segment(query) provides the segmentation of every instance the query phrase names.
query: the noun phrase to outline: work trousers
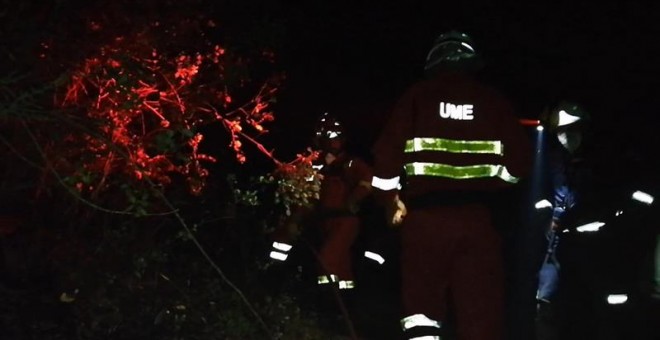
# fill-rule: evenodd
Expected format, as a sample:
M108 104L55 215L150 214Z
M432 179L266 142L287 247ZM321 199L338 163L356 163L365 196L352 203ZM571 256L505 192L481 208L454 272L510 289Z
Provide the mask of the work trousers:
M359 233L360 219L356 216L348 215L344 216L325 218L321 223L322 241L318 253L320 266L319 271L319 276L331 276L339 280L353 283L354 277L352 266L352 247Z
M490 210L485 205L467 203L461 205L431 206L410 210L401 227L402 247L401 261L402 269L402 293L404 317L421 314L441 324L447 319L448 304L453 301L455 313L457 337L461 340L500 340L503 332L504 296L502 259L500 238L492 225Z

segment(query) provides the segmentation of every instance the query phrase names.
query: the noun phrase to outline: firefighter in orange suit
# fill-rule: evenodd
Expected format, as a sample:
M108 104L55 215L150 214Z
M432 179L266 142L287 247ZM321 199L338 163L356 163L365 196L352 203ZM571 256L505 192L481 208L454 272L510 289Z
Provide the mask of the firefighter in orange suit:
M511 105L497 92L474 78L473 73L481 67L481 62L474 50L472 41L466 34L453 31L439 36L427 57L425 68L426 78L413 85L399 100L374 147L375 166L372 187L379 189L377 196L386 206L388 220L401 228L402 301L403 307L402 329L408 338L441 339L443 324L446 320L448 300L454 302L458 338L465 340L500 339L503 331L503 273L499 235L493 227L488 203L501 190L515 185L531 169L531 149L529 140L512 111Z
M319 267L317 281L318 285L336 285L340 290L355 288L354 274L352 267L352 246L356 239L360 230L360 219L357 214L363 199L371 193L372 168L361 159L348 153L346 147L345 132L341 122L326 112L318 119L314 144L321 150L320 163L314 166L322 177L318 204L313 211L295 211L289 221L283 225L285 229L297 229L292 224L302 223L305 214L314 214L314 219L320 228L321 243L317 252ZM280 237L278 242L272 244L271 258L285 261L292 247L291 242L286 242ZM288 233L277 232L276 236Z
M360 219L357 214L362 201L371 191L372 170L370 166L361 159L350 154L346 150L345 132L341 124L337 119L326 113L320 118L316 132L317 143L322 151L320 158L322 162L322 166L319 171L322 176L319 203L317 211L322 235L322 243L318 252L320 267L318 279L318 284L337 284L340 289L352 289L355 285L352 267L351 248L357 237L360 230Z

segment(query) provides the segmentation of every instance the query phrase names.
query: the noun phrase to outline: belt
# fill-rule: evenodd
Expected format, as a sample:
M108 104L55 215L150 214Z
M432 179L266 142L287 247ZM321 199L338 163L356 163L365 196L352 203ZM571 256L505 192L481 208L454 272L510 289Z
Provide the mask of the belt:
M420 209L437 206L450 206L472 204L489 204L492 200L493 193L479 192L432 192L416 196L408 199L404 199L404 202L407 208L412 209Z
M317 218L324 219L334 218L341 217L347 217L356 216L356 214L352 212L347 209L343 209L337 208L333 209L325 208L320 208L316 215Z

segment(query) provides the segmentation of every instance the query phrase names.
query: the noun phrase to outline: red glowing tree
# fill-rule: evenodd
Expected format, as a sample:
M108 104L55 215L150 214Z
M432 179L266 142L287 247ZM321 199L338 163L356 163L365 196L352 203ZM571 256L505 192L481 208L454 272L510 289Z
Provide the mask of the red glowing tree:
M75 67L66 85L56 98L56 104L74 117L86 122L86 129L66 134L60 143L52 143L49 152L54 169L67 176L67 181L81 193L95 197L120 183L130 183L131 188L139 187L168 186L175 177L185 180L191 194L198 195L202 192L209 174L208 164L218 162L218 158L199 150L205 135L200 128L212 124L222 126L228 137L228 146L240 164L247 160L242 146L248 141L276 163L281 164L258 140L259 136L267 132L267 125L275 119L271 107L281 78L280 74L269 74L260 80L251 78L248 69L254 61L237 55L220 44L205 43L202 50L176 50L160 48L154 33L164 31L176 36L177 30L154 23L134 34L115 37L112 42L101 47ZM261 51L259 62L272 62L274 55L269 51Z

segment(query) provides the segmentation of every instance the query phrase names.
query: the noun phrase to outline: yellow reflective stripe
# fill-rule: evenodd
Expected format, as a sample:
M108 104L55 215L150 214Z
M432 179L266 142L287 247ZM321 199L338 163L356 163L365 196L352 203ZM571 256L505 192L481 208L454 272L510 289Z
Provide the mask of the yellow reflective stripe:
M424 151L439 151L455 153L482 154L488 154L503 155L503 146L501 141L477 140L456 140L440 138L427 138L417 137L406 141L406 143L404 152L408 153Z
M318 279L317 283L320 284L326 284L339 281L339 277L337 275L331 274L333 275L322 275L318 277Z
M355 282L351 280L342 280L338 282L339 289L351 289L355 288Z
M324 284L328 284L337 282L338 284L338 288L341 289L353 289L355 286L355 282L351 280L339 280L339 276L333 274L331 275L324 275L318 276L318 278L317 283L320 285Z
M509 183L516 183L520 180L509 173L505 166L501 165L486 164L467 166L456 166L439 163L414 162L404 165L406 174L411 176L420 175L443 177L455 179L469 179L480 178L497 177Z

